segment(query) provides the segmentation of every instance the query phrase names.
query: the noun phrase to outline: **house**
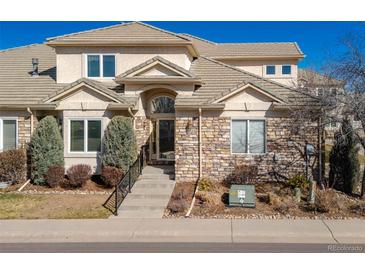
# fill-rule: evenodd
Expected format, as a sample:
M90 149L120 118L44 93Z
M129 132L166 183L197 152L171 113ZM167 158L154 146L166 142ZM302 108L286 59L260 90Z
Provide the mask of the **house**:
M236 164L258 165L260 179L269 180L273 174L280 173L287 177L304 171L303 147L306 142L317 146L316 129L310 135L293 130L292 110L299 111L302 105L316 104L316 100L293 89L298 77L298 62L305 57L296 43L216 43L186 34L177 34L138 22L133 22L50 38L43 44L37 44L0 51L0 150L16 147L25 147L39 120L48 115L57 116L64 140L64 156L66 168L79 163L88 163L99 173L103 133L110 119L117 114L132 117L139 147L146 146L149 164L174 164L176 182L191 181L203 176L214 180L223 180L232 173Z

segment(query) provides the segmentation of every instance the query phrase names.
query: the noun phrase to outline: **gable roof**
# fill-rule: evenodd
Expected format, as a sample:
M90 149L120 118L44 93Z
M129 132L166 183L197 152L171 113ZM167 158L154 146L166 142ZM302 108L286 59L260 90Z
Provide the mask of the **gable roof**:
M165 66L163 67L169 68L177 72L182 76L191 77L195 77L195 75L191 72L167 60L160 56L156 56L132 68L117 76L116 78L120 78L119 79L130 76L134 76L134 73L149 67L150 66L156 64L160 64Z
M128 105L126 101L120 96L100 83L96 81L86 78L81 78L76 81L67 85L53 93L48 96L42 100L43 102L50 103L55 100L70 93L71 92L83 86L84 86L88 87L97 92L111 99L116 103L123 103L127 105Z
M130 22L132 23L127 23L110 26L107 27L80 32L49 38L47 40L47 45L67 45L87 43L91 45L94 44L159 44L164 43L168 44L170 43L174 44L178 43L185 44L191 44L191 41L177 34L164 30L155 27L141 22Z
M237 68L207 57L200 57L193 62L191 70L202 79L202 86L195 91L192 96L181 97L176 99L176 104L181 106L188 105L212 104L219 99L245 85L250 84L278 99L286 104L293 104L298 105L308 103L314 103L315 99L300 93L288 87Z

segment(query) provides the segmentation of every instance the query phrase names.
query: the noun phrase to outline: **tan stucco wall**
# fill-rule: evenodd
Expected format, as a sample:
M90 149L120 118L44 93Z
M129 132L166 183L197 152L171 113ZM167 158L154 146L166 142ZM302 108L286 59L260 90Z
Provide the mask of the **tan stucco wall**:
M120 74L158 55L173 63L174 63L188 70L190 67L192 58L186 47L56 47L57 59L57 83L70 83L82 77L86 77L85 64L85 54L90 53L101 53L116 54L116 75Z
M289 85L293 85L293 80L295 84L297 81L298 73L297 60L256 60L258 61L250 60L220 60L220 61L232 66L245 70L249 72L257 75L277 82L282 84ZM292 68L292 74L289 76L281 75L281 65L288 65L290 64ZM276 65L276 76L269 75L271 76L266 75L266 65Z

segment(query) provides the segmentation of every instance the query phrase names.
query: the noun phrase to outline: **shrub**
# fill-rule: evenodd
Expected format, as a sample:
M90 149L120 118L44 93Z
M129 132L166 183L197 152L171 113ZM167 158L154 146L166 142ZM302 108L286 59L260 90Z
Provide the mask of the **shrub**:
M137 145L136 138L134 133L132 119L127 117L116 116L112 118L105 131L103 142L102 163L103 166L111 166L116 167L120 169L125 173L128 169L134 162L137 158Z
M46 180L47 184L51 187L55 187L59 185L62 180L64 179L65 175L65 170L63 166L55 165L51 166L50 166L46 174Z
M333 200L329 191L325 190L317 190L315 196L314 209L319 212L324 213L325 213L330 211L332 206L333 206Z
M102 170L101 177L104 183L108 186L114 186L118 184L122 178L124 173L123 172L122 170L116 167L108 166L106 166L102 168Z
M212 191L214 188L214 183L208 179L204 178L203 178L199 180L198 185L198 190L201 191Z
M197 192L195 197L203 204L215 206L219 206L223 204L221 195L217 193L208 192L210 193L200 191L198 192Z
M179 200L174 200L170 202L168 206L169 210L173 213L183 213L188 209L189 205L187 201L183 199L177 199Z
M233 177L232 180L233 180L235 184L253 184L258 175L258 170L257 166L249 165L236 165L234 169Z
M289 179L287 183L288 183L289 186L293 188L300 188L301 190L305 189L309 186L310 182L303 174L297 174Z
M52 116L47 116L40 121L32 136L30 144L31 166L31 178L35 184L46 184L45 176L49 168L54 165L64 166L64 159L63 155L64 151L62 138L56 119Z
M69 183L70 187L75 188L81 187L90 179L92 174L92 170L90 166L85 164L77 164L79 165L74 165L70 167L67 171L67 175L69 180Z
M330 153L330 170L329 179L331 186L334 186L335 188L348 194L352 193L353 186L359 178L359 174L360 166L358 157L358 153L359 149L357 146L358 142L354 135L354 132L350 121L346 117L343 121L340 131L335 134L335 140L334 145Z
M15 150L10 150L0 153L0 181L3 181L13 183L23 182L26 178L27 168L27 159L25 150L21 149L13 149Z

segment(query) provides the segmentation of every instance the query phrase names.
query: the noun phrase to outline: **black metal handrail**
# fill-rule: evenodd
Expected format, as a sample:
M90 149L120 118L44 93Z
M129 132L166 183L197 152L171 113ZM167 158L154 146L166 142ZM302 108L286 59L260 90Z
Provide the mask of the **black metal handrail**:
M127 195L131 192L132 188L137 180L137 179L142 172L142 170L145 165L145 147L143 146L135 162L130 166L128 170L124 175L120 182L116 185L114 190L108 198L103 205L106 208L110 211L116 216L118 215L118 209Z

